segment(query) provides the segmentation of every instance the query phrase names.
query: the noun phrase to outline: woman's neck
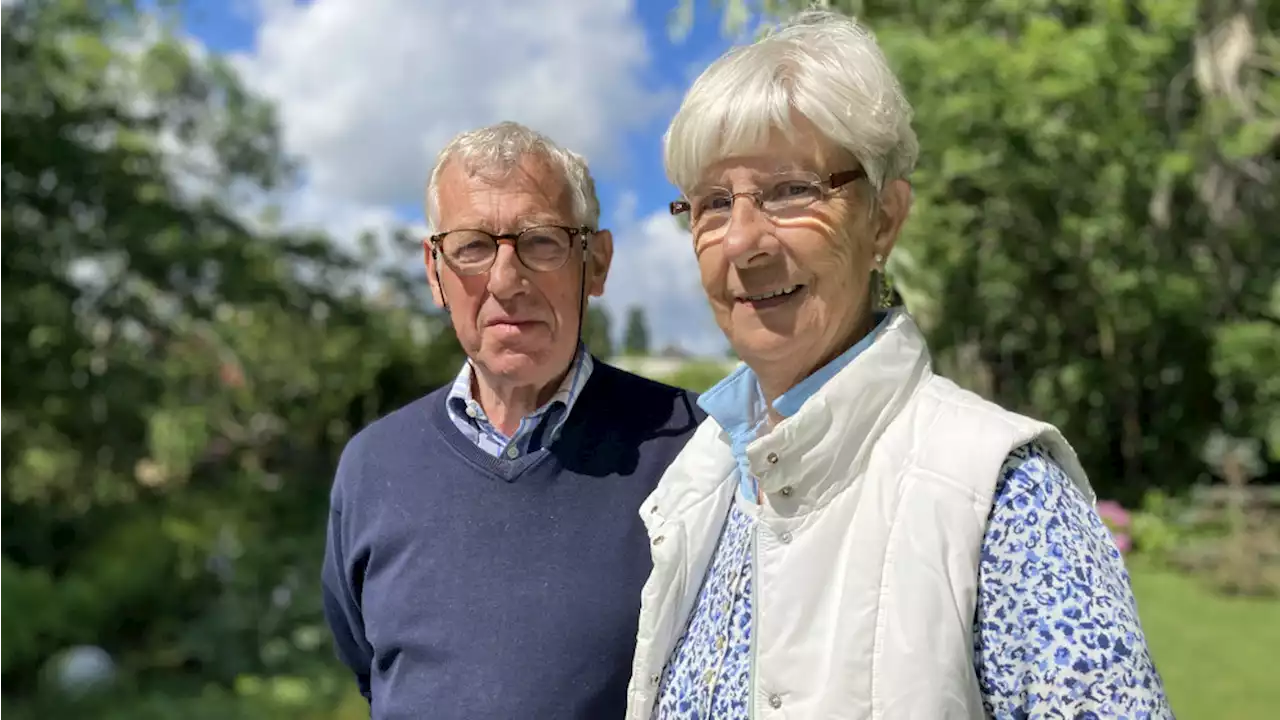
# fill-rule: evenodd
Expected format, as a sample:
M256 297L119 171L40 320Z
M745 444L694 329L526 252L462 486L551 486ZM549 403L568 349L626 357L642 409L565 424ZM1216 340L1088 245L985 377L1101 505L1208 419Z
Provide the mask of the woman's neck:
M760 368L753 367L768 410L770 425L775 424L782 419L774 408L775 401L784 394L834 360L868 335L875 326L875 315L869 312L866 317L856 323L852 332L844 333L841 340L834 342L822 352L811 358L780 358L776 363L762 364Z

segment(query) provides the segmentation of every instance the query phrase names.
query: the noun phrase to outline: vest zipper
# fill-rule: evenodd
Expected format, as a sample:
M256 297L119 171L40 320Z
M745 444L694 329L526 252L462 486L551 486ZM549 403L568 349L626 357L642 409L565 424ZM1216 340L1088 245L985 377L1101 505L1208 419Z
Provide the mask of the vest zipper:
M752 523L751 557L753 592L753 604L751 620L751 639L749 645L750 660L749 667L749 683L748 720L756 717L757 646L758 640L758 622L760 605L759 601L761 584L759 575L758 546L760 517L757 512L756 521Z

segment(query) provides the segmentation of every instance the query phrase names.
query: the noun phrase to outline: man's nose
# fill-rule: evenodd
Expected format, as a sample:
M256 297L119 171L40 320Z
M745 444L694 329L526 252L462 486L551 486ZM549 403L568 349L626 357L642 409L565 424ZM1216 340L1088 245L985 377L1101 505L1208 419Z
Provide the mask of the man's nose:
M772 226L752 195L740 194L733 198L723 242L725 256L728 261L738 267L747 267L767 259L779 250L778 242L772 231Z
M512 297L523 291L525 269L518 257L513 245L503 243L497 249L493 264L489 270L488 287L490 294L497 298L502 299Z

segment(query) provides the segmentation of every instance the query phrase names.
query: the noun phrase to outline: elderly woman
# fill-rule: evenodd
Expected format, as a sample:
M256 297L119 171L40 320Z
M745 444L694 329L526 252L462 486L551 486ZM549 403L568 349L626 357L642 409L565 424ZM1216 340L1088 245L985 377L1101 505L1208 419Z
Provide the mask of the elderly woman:
M1070 446L1054 427L1007 411L934 374L924 338L908 314L881 299L883 269L911 207L909 176L919 152L907 102L872 35L855 22L829 13L804 13L783 28L714 62L691 87L665 138L665 162L671 180L684 194L671 211L688 214L703 286L720 327L745 365L699 398L709 416L640 510L650 534L654 568L645 588L629 697L628 718L983 718L1171 717L1160 679L1147 650L1122 558L1096 512L1091 488Z

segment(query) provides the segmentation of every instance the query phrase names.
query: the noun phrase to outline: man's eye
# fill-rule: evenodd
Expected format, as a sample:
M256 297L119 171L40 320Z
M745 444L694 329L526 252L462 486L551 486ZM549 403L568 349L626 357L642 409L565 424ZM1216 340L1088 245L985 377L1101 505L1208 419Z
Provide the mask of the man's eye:
M711 211L713 212L727 210L731 205L731 198L727 195L712 195L701 200L699 207L699 211Z
M489 252L488 244L480 241L473 241L462 245L456 248L454 252L455 257L466 259L467 258L473 258L482 257Z

